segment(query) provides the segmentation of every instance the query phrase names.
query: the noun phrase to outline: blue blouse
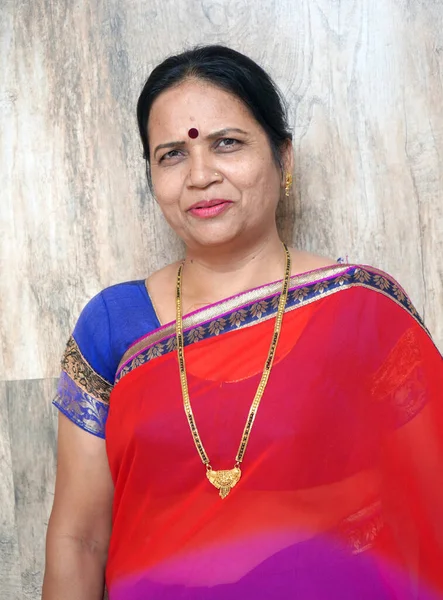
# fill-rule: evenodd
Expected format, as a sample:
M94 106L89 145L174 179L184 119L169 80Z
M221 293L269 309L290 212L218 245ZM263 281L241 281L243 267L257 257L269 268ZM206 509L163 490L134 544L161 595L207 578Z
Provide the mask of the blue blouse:
M159 327L160 323L146 288L145 279L117 284L103 290L88 302L82 312L68 341L62 360L62 369L58 384L57 391L53 404L73 422L83 429L101 438L105 438L105 428L109 405L109 397L113 387L117 368L124 353L137 339Z

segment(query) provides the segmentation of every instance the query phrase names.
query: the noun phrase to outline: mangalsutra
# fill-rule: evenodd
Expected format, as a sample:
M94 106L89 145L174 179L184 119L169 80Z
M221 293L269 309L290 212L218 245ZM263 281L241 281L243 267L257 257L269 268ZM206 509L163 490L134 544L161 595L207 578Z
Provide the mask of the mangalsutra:
M219 491L221 498L225 498L241 478L241 471L240 466L243 460L254 421L271 372L281 328L286 305L291 273L291 257L287 246L283 244L286 257L286 264L282 290L280 296L273 334L268 354L259 384L248 415L236 457L235 468L228 470L213 470L199 435L190 403L184 353L184 343L182 313L182 302L181 298L183 263L179 266L177 275L176 292L176 333L178 360L184 408L195 445L202 461L206 468L206 474L208 479Z

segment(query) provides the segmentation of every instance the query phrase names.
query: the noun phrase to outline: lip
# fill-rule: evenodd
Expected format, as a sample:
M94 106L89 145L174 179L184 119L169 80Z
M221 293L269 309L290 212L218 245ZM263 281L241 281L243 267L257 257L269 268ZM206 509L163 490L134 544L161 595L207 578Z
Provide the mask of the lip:
M192 210L197 208L209 208L213 206L225 203L231 203L232 201L227 199L221 198L212 198L214 199L200 201L193 204L188 210Z
M223 212L227 209L232 205L232 201L226 199L219 198L203 201L198 202L192 205L187 211L197 218L205 219L217 216Z

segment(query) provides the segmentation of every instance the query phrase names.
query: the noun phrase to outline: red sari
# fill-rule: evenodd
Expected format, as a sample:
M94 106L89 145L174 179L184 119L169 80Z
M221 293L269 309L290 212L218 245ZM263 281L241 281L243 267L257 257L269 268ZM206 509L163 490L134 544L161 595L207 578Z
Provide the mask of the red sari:
M404 291L386 274L364 266L340 265L293 277L274 366L254 424L242 468L242 479L223 501L209 482L195 447L183 408L175 340L175 323L165 325L137 341L123 356L111 396L106 431L107 452L115 487L113 526L106 576L111 600L171 599L266 598L341 599L443 599L443 372L441 356ZM214 469L232 469L246 418L263 369L272 334L281 281L224 300L184 317L185 352L191 401L198 429Z

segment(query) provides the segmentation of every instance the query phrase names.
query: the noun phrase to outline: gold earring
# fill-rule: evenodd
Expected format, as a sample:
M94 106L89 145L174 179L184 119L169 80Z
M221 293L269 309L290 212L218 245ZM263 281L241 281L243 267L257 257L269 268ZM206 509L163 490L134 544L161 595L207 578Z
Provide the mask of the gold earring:
M290 190L292 186L293 179L292 174L288 173L286 174L285 185L285 196L288 197L289 197L290 193Z

